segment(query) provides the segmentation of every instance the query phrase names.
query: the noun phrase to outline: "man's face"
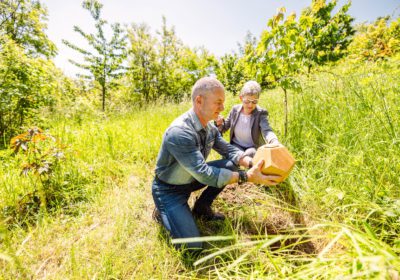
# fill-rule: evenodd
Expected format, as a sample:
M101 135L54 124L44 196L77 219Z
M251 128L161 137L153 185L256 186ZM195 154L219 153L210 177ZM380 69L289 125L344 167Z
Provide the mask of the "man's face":
M207 121L215 120L218 116L224 109L225 94L223 89L216 89L212 92L206 93L205 95L201 96L200 97L200 101L199 101L201 117L204 121L209 122Z

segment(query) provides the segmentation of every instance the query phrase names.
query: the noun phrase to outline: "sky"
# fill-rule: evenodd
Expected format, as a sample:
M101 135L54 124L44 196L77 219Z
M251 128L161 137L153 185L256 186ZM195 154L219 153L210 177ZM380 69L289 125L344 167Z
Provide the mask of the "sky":
M162 22L162 15L166 17L168 26L174 26L177 36L187 45L191 47L202 46L218 56L237 50L237 44L243 42L246 35L249 31L258 38L266 26L268 19L274 15L279 7L285 7L289 15L292 11L299 15L302 9L310 5L311 0L288 0L282 1L270 0L154 0L99 0L103 4L102 17L110 23L118 22L122 24L145 23L150 26L152 32L160 30ZM41 0L48 10L48 28L46 33L58 48L58 54L54 60L56 65L68 75L73 76L77 73L82 71L69 63L67 59L73 59L80 62L81 58L79 54L62 43L63 38L85 49L86 44L80 35L73 31L73 26L76 25L86 32L94 32L93 20L88 12L81 7L82 0ZM370 22L380 16L392 15L400 16L400 0L353 0L348 14L354 17L356 23ZM345 4L346 0L338 0L338 6Z

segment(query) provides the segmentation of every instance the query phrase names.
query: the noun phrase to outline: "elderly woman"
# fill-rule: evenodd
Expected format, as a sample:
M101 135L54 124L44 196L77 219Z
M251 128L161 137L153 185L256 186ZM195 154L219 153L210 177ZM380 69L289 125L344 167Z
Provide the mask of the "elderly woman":
M221 134L230 129L230 143L234 145L245 152L246 155L253 157L257 148L266 143L271 144L280 144L277 137L270 126L268 120L268 112L257 105L261 89L260 85L255 81L249 81L244 84L239 96L242 103L234 106L231 110L226 120L224 120L221 116L215 121Z

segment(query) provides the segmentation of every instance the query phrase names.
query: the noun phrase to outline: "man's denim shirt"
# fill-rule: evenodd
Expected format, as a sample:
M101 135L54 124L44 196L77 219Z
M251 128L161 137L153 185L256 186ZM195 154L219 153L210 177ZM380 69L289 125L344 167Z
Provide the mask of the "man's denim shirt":
M172 185L182 185L194 182L195 180L206 185L216 187L223 187L228 183L232 175L232 171L225 169L210 166L205 162L212 148L221 155L237 164L239 160L242 156L243 152L228 143L223 139L218 130L214 125L210 123L204 128L200 122L195 112L191 109L174 120L163 136L162 146L158 155L155 173L160 180ZM201 133L206 133L205 148L202 142Z

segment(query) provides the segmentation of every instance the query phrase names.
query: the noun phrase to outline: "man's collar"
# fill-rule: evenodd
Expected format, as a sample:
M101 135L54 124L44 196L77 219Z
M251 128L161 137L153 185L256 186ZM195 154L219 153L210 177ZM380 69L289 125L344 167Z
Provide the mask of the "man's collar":
M211 126L210 122L208 122L206 127L203 127L203 126L200 121L197 115L194 111L192 107L189 111L189 114L192 120L194 127L197 132L202 130L205 129L207 131L209 131L211 127Z

